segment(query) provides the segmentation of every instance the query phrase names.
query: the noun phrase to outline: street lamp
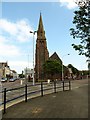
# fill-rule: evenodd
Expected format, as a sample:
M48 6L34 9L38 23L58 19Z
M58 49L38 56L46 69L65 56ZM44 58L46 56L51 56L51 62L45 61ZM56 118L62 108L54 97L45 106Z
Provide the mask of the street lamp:
M63 56L62 59L62 82L64 80L64 76L63 67L63 58L68 55L69 55L71 54L67 54Z
M34 72L34 36L37 31L31 31L29 32L33 34L33 85L35 85Z
M88 76L89 78L90 70L90 58L85 62L88 62Z
M85 62L88 62L88 70L90 70L90 59L89 59Z

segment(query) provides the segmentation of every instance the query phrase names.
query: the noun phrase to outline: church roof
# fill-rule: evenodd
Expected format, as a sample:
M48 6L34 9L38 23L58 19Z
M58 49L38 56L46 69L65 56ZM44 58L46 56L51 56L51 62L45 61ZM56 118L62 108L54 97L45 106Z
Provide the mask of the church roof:
M40 16L39 23L38 30L43 31L44 31L43 23L42 18L42 16L40 12Z
M62 64L62 60L61 60L56 52L55 52L48 58L52 60L57 60L61 62Z

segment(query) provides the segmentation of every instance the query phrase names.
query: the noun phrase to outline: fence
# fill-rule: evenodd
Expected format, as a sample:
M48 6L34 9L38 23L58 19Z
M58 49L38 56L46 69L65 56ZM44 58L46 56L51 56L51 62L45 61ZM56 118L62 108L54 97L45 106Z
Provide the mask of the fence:
M0 105L3 105L3 109L1 110L3 110L3 114L7 113L6 112L6 106L8 102L15 100L19 98L24 97L23 101L24 100L25 102L29 101L27 100L30 99L30 96L36 94L35 97L36 95L39 96L44 96L46 94L52 93L52 89L54 93L55 93L59 91L71 90L71 82L70 80L58 81L54 80L54 81L49 83L43 82L33 85L35 86L31 85L27 85L27 84L24 86L11 89L8 89L4 88L4 90L0 92L1 93L3 97L3 101ZM9 95L12 94L11 96ZM66 88L68 89L65 89ZM40 94L37 94L38 93Z

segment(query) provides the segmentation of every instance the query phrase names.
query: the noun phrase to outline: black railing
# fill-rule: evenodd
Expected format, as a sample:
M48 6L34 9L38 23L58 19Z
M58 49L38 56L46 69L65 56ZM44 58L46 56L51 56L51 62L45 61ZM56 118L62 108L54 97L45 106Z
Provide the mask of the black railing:
M56 93L56 80L54 80L54 93Z
M41 82L41 96L43 96L43 82Z
M4 113L6 113L6 87L4 90Z
M45 91L52 90L53 88L54 93L58 92L59 91L58 88L64 88L61 90L65 91L66 90L65 87L69 87L68 88L67 90L71 90L71 81L70 80L58 81L54 80L54 82L50 82L49 84L45 82L43 82L33 85L35 86L31 85L26 85L24 86L11 89L9 89L3 88L5 89L0 92L1 93L3 94L3 102L0 104L3 105L3 112L5 115L6 111L6 104L9 102L19 98L24 97L25 102L26 102L28 101L28 97L32 95L30 94L40 93L41 95L42 96L43 96ZM15 97L8 99L7 98L9 94L8 92L13 93L13 91L16 91L15 95L20 89L21 89L25 90L23 91L24 93L16 97ZM34 86L35 87L39 86L38 87L39 87L39 91L38 88L36 89L38 90L34 90ZM30 90L32 90L33 88L33 91Z
M25 85L25 102L27 102L27 85Z

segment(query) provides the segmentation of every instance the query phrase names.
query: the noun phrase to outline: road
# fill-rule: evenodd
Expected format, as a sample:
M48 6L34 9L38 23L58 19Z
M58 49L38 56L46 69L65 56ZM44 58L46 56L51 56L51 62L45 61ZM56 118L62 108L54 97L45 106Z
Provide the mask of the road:
M26 104L26 102L21 102L8 108L6 112L7 113L3 115L3 118L88 118L88 80L74 80L76 81L72 81L72 90L70 91L60 92L54 93L47 95L42 96L44 97L38 97L34 99L29 99Z
M8 81L2 84L2 88L4 89L5 88L9 89L12 88L20 87L25 85L25 81L20 82L22 81L18 80L14 81L16 82L10 82ZM7 94L7 98L5 99L9 100L19 96L25 94L25 88L21 88L21 89L14 90L12 91L8 91ZM88 80L72 80L71 83L72 89L76 89L82 86L88 85ZM28 93L32 92L33 91L39 91L41 89L41 85L36 85L38 86L32 86L28 87ZM7 104L7 108L8 107L12 105L22 101L23 99L24 101L24 97L23 97L21 98L20 98L11 102ZM40 96L41 93L39 92L35 94L32 94L31 96L31 93L28 97L28 99L38 96ZM55 85L52 84L46 84L45 86L44 84L44 89L49 88L55 88L53 86ZM62 85L60 81L57 85L57 87L61 87L61 88L57 89L57 91L62 91L62 87ZM54 92L54 89L50 89L52 90L45 91L44 94L48 94ZM32 83L28 82L28 85L32 85ZM3 108L3 106L1 106L0 109L1 111ZM3 102L3 96L4 95L0 95L2 96L1 100L2 99ZM68 90L68 87L67 88Z
M22 80L16 80L12 82L6 81L8 82L2 82L2 89L7 88L8 89L9 88L13 88L24 85L25 84L25 80L21 79ZM21 83L21 81L22 81L22 82Z

